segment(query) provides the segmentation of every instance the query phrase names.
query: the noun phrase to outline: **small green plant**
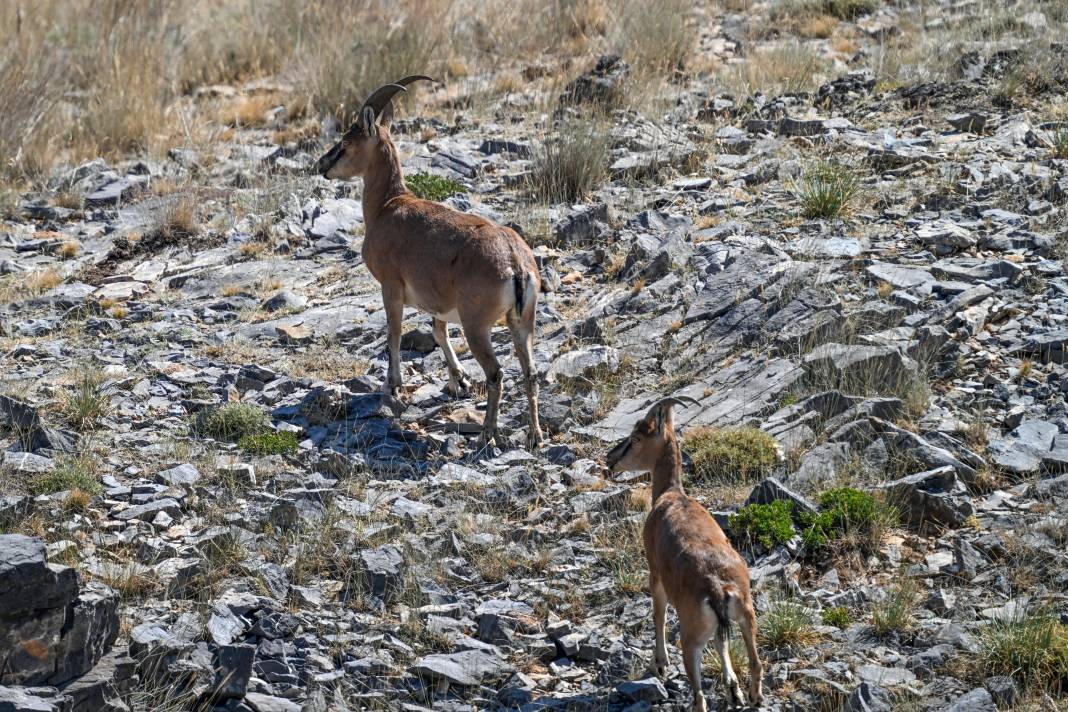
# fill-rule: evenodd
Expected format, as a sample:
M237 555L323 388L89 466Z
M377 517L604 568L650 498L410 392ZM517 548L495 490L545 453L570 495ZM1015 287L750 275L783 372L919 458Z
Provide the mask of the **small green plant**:
M790 541L796 534L792 520L793 504L784 500L777 500L767 504L753 504L740 508L737 513L730 516L727 524L736 541L747 543L750 550L757 545L766 550Z
M803 645L811 642L818 636L813 628L813 621L811 612L798 602L788 599L773 601L771 608L761 619L760 634L765 643L772 648Z
M846 540L864 553L870 553L877 549L885 530L897 520L896 511L882 503L869 493L847 487L829 490L819 497L820 512L816 513L798 512L798 520L805 546L813 551L820 550L832 541Z
M258 455L288 454L298 450L299 440L294 433L285 431L272 431L263 433L243 435L238 442L239 447L247 452Z
M110 388L104 384L98 373L87 368L78 372L76 382L73 389L65 394L61 402L61 410L65 418L76 430L85 430L94 428L111 411L110 396Z
M29 488L32 493L37 495L79 490L90 495L100 494L103 490L103 486L96 477L87 458L83 457L76 458L66 458L58 460L55 469L50 472L44 473L31 480Z
M876 635L885 636L892 632L903 633L911 629L915 621L914 613L919 600L920 592L919 586L915 580L910 578L905 578L889 590L885 601L878 603L872 612L872 625Z
M453 195L468 191L461 183L438 175L423 172L419 172L406 177L405 182L409 190L420 198L433 201L441 201Z
M1064 126L1056 130L1053 135L1053 145L1051 151L1052 157L1058 159L1068 159L1068 126Z
M572 120L559 125L536 151L528 179L528 192L538 201L548 204L579 202L594 190L607 174L610 144L610 136L602 122L590 120Z
M1068 691L1068 625L1061 623L1053 611L1041 609L1024 611L1011 619L993 622L983 628L981 637L982 645L979 662L985 674L998 674L1011 676L1017 679L1026 690L1037 686L1058 695Z
M683 449L690 457L693 464L693 477L698 480L750 481L766 476L777 466L780 460L780 450L774 437L764 431L754 427L729 429L701 428L688 432L683 441Z
M826 625L833 626L844 629L850 624L851 620L849 609L843 606L824 609L821 614L821 620Z
M860 184L858 178L852 169L835 162L824 161L809 167L793 185L793 193L801 203L803 216L807 218L832 218L840 216L847 210L859 191Z
M267 430L269 426L267 414L256 405L244 403L227 403L222 405L201 410L194 417L192 425L195 433L202 436L206 436L225 441L235 441L249 435L257 435Z

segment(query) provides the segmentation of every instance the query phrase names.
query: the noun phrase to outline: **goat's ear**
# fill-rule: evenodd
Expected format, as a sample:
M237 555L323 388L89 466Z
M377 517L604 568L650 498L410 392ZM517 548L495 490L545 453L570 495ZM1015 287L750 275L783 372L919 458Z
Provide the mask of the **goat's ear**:
M378 135L378 127L375 120L374 111L372 107L365 107L361 117L361 122L369 137L377 139Z
M669 404L661 404L655 408L653 423L659 436L665 435L664 433L673 429L673 419L672 406Z

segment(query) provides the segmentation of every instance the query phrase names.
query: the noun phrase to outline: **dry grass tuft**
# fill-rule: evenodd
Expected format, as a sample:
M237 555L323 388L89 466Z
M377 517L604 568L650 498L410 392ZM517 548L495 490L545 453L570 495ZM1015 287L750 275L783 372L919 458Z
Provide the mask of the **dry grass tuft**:
M98 371L89 366L75 372L73 388L65 392L61 402L61 411L68 422L78 431L94 429L111 411L110 388L105 384Z
M249 96L242 96L221 106L217 116L217 121L222 124L237 127L259 127L268 123L267 112L280 104L278 96L274 94L256 94Z
M549 204L578 202L588 196L606 176L609 159L610 139L604 122L596 119L572 119L559 123L536 152L528 182L528 192L538 201Z
M618 51L632 66L639 79L652 80L669 76L684 69L693 51L697 35L688 25L688 20L693 10L693 4L687 0L662 0L658 2L647 2L643 0L622 0L616 7L612 31L613 43Z
M877 636L885 636L891 633L903 633L911 629L915 623L915 612L918 605L922 589L915 579L905 577L901 579L899 583L887 591L887 599L874 607L872 611L872 627Z
M722 80L727 90L745 97L760 91L769 96L812 92L825 80L826 62L811 48L796 41L788 41L766 48L761 48L737 64L733 65L725 72Z
M342 346L328 339L323 339L295 353L287 355L280 364L280 370L295 378L310 377L330 382L340 382L367 374L369 365L367 361L354 357Z

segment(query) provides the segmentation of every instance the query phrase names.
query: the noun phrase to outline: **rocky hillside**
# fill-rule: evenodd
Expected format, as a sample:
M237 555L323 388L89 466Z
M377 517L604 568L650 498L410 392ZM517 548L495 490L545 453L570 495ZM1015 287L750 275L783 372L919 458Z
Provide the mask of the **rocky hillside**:
M634 48L593 41L577 54L453 74L407 103L393 131L411 187L420 194L512 226L534 246L543 278L536 345L547 445L525 451L525 403L507 330L493 338L506 372L500 448L477 449L486 392L454 399L426 314L406 312L400 398L384 397L385 320L377 285L361 262L361 185L330 182L308 171L338 128L286 103L298 89L287 75L189 87L182 101L213 128L210 139L57 164L31 181L11 181L0 233L0 429L0 710L228 710L248 712L351 710L687 710L691 696L676 646L666 680L649 676L653 632L640 530L651 501L646 475L605 476L603 454L657 398L677 393L700 401L675 413L686 451L688 492L712 510L751 564L770 710L1068 710L1068 209L1068 13L1060 3L781 1L693 7L685 61L651 82ZM706 651L709 704L724 705L717 660ZM452 338L471 380L483 379L454 325ZM744 649L732 640L735 668L744 681Z

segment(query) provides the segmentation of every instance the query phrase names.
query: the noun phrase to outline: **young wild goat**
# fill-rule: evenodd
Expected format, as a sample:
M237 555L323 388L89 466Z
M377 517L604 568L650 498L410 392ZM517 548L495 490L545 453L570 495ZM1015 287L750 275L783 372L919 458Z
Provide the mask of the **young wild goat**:
M662 677L668 662L665 640L666 603L670 602L677 611L685 669L693 689L693 711L705 712L706 704L702 689L701 657L707 640L714 637L730 704L746 703L731 664L728 647L730 621L738 623L749 657L749 702L758 706L762 700L761 683L762 669L756 646L756 621L750 593L748 566L732 547L720 527L703 506L685 494L681 485L682 465L680 449L673 425L672 405L694 403L693 399L667 398L655 403L644 418L637 422L631 434L616 444L606 456L610 471L652 471L652 508L644 525L643 540L650 571L649 585L652 596L656 647L653 670Z
M362 199L365 233L362 250L364 261L381 286L387 322L389 367L384 390L395 394L402 381L398 355L404 306L414 306L432 315L434 340L443 351L450 375L448 389L454 396L466 391L470 385L447 337L447 323L460 323L472 353L486 374L488 401L480 443L494 440L503 378L491 341L491 329L502 316L507 322L523 374L529 413L528 445L534 447L542 441L538 417L538 376L533 360L533 340L540 279L532 250L514 231L474 215L456 211L440 204L418 198L406 188L396 148L388 132L393 115L392 98L414 80L435 80L417 74L380 87L367 98L356 119L337 144L318 160L316 171L325 177L346 179L361 175L365 181Z

